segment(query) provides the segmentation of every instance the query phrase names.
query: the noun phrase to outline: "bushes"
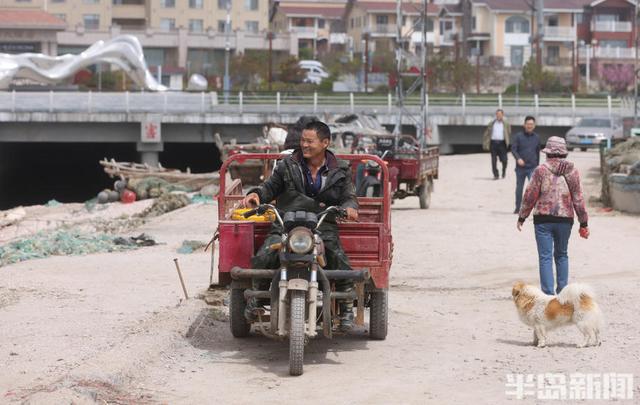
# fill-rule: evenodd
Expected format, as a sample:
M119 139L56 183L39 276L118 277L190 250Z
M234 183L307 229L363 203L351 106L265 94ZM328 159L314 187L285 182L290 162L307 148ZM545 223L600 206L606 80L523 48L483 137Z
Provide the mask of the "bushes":
M539 94L543 92L562 92L564 89L558 77L553 73L544 69L541 65L537 64L534 58L531 58L524 66L522 70L522 74L521 87L526 91Z

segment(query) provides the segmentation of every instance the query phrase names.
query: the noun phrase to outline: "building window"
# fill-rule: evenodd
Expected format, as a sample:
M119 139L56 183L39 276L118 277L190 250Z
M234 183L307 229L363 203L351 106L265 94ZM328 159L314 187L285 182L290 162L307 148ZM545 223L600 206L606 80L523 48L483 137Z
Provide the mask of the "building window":
M230 8L231 6L231 0L218 0L218 9L226 10L228 5Z
M161 7L164 8L175 8L175 0L161 0Z
M160 26L161 30L167 32L175 30L175 19L171 18L162 18L160 21Z
M427 24L426 31L429 32L433 32L434 30L434 20L430 18L427 18Z
M203 0L189 0L189 8L196 9L202 9L203 7Z
M64 21L66 21L66 14L52 14L55 16L60 19Z
M99 4L99 0L83 0L83 3L86 4Z
M254 33L258 33L259 29L259 25L258 21L246 21L245 24L246 31Z
M616 22L620 20L620 16L616 14L596 14L595 16L595 20L600 22Z
M582 24L584 20L584 14L582 13L575 13L574 16L576 24Z
M626 40L600 40L598 44L601 48L627 48L628 44Z
M224 20L218 20L218 32L223 33L225 33L226 25L226 21ZM231 26L230 29L231 31Z
M319 20L318 18L318 28L323 29L325 28L325 19L320 18Z
M477 21L476 16L473 16L472 19L472 31L474 31L474 33L477 29Z
M16 0L17 3L29 3L32 1L30 0Z
M245 0L245 9L248 10L258 10L258 0Z
M389 21L389 19L388 15L377 15L376 18L376 25L388 25Z
M560 54L559 46L552 45L547 47L547 64L550 65L557 65L559 64L559 60Z
M63 3L66 1L64 0L51 0L52 3Z
M522 46L512 46L510 47L511 55L510 61L512 67L518 67L523 66L524 60L524 47Z
M87 14L83 15L83 22L85 29L92 30L96 30L99 28L100 22L100 18L99 14Z
M350 28L352 28L353 30L354 26L354 18L351 18L350 21Z
M548 17L547 25L551 27L557 27L558 25L558 16L556 15L552 15Z
M529 21L523 17L517 16L512 16L507 19L505 25L506 25L505 30L508 33L529 33Z
M203 32L203 20L201 19L190 19L189 22L189 31L193 33L199 33Z

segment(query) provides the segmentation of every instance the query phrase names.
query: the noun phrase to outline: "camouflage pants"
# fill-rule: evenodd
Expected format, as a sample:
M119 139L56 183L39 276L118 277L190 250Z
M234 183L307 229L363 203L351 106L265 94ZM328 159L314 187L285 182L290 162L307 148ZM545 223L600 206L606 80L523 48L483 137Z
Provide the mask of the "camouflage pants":
M324 232L322 236L327 264L324 270L352 270L349 261L342 247L337 233L329 232ZM281 235L272 233L267 238L256 254L252 259L252 267L256 269L277 269L280 267L279 258L279 252L270 249L270 246L281 242ZM347 292L353 289L353 281L349 280L335 280L336 291ZM259 279L254 281L254 289L258 289L265 290L269 288L270 280Z

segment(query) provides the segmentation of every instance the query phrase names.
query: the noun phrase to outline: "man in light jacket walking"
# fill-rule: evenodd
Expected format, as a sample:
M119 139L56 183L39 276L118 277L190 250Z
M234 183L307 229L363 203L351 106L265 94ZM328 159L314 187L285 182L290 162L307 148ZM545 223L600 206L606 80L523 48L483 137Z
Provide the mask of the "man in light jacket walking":
M495 180L499 179L499 174L497 166L498 157L502 165L502 178L505 178L508 158L508 149L510 145L510 140L511 130L510 125L504 118L504 113L502 109L498 109L496 112L496 118L489 123L483 134L483 150L491 152L491 162L493 175Z

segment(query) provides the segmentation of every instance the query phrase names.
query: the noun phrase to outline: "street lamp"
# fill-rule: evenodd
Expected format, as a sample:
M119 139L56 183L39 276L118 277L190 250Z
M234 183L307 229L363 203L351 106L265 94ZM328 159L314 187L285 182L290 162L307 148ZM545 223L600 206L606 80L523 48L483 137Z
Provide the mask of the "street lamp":
M368 81L369 59L369 40L370 36L369 32L365 32L363 33L364 45L364 58L363 62L364 68L364 92L367 93L368 91Z
M276 35L272 32L270 30L267 34L267 40L269 41L268 58L268 90L271 91L272 87L272 42Z
M226 0L226 11L227 11L225 23L225 56L224 77L223 81L224 103L228 105L229 98L230 84L229 69L230 47L230 41L231 19L230 10L231 12L231 0Z

